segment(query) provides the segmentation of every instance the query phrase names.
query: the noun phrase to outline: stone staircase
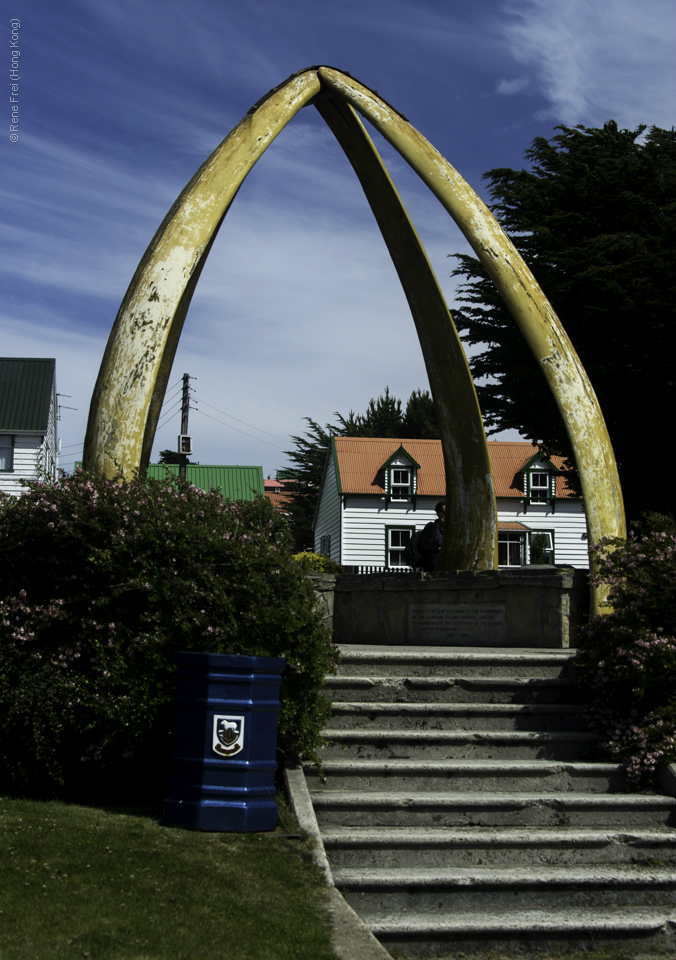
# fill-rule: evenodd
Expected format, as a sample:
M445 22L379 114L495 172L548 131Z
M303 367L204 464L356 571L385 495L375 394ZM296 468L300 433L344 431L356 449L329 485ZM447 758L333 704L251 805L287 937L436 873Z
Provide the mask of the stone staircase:
M561 650L360 646L341 645L342 659L338 675L327 680L326 691L335 706L327 735L333 742L323 753L325 785L310 766L304 772L336 887L386 947L409 953L539 949L564 950L616 945L636 951L676 953L676 828L676 802L672 797L626 793L621 769L613 764L584 762L585 749L595 738L582 725L569 674L574 651Z

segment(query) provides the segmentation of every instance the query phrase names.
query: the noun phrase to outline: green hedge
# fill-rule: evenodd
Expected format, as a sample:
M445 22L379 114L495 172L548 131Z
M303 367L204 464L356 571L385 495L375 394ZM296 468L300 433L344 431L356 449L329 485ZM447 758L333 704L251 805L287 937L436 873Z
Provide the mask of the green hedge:
M165 789L173 719L174 650L193 650L287 657L281 696L279 743L284 752L314 759L330 706L320 691L325 675L334 668L334 651L316 608L312 587L291 555L286 524L263 496L251 502L226 503L216 491L206 492L173 480L119 482L81 473L50 484L32 484L20 498L0 497L0 789L27 794L160 793Z

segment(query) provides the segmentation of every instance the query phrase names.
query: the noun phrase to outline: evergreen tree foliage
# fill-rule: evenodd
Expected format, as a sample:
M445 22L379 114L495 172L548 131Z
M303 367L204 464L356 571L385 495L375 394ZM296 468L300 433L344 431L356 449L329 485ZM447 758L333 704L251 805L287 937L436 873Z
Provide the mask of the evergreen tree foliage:
M292 436L296 449L286 452L293 464L297 475L294 485L290 482L286 482L284 491L289 491L292 495L286 506L289 518L295 550L299 552L314 549L314 540L312 524L331 434L341 435L341 428L327 423L325 428L310 418L306 417L309 428L303 436Z
M161 451L159 457L159 464L178 465L181 461L181 456L178 452L166 449ZM186 464L190 464L194 462L189 459L186 459Z
M387 386L381 396L371 399L364 414L355 414L352 410L346 417L336 412L337 423L323 426L308 417L304 418L310 427L303 436L292 436L295 446L294 450L286 451L297 474L296 489L288 507L295 545L298 551L314 550L312 523L319 494L331 436L415 439L439 439L432 397L428 391L414 390L403 409L401 400L392 396ZM291 489L287 482L286 489Z
M342 428L341 435L345 436L378 437L400 437L404 424L404 415L401 401L390 394L389 387L386 386L384 394L375 399L370 400L365 414L355 414L352 410L346 419L339 414L335 414Z
M414 390L407 402L404 418L403 431L400 436L407 439L440 439L440 434L437 424L433 401L428 391Z
M663 417L676 401L676 340L671 329L676 287L676 131L640 126L634 130L621 130L613 120L598 128L560 126L551 141L538 136L525 154L531 170L494 169L485 174L494 203L493 210L547 295L574 345L597 393L618 462L628 516L635 517L643 510L670 511L673 502L667 485L648 482L643 464L645 454L660 451L664 434ZM514 428L533 441L543 440L545 452L573 456L558 409L533 356L478 259L460 254L454 274L466 277L453 317L467 344L488 346L470 360L488 433Z

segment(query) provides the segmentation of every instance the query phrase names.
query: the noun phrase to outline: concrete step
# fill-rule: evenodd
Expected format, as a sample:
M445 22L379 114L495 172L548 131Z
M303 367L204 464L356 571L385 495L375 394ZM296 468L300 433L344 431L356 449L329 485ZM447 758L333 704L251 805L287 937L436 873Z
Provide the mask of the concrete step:
M323 794L338 790L376 791L381 793L388 790L406 793L433 791L460 794L464 791L495 793L565 793L587 791L593 794L612 792L624 789L625 775L622 767L618 764L571 761L521 760L408 760L388 759L354 760L324 760L323 767L326 783L321 783L313 766L308 763L303 764L311 792Z
M328 827L321 836L332 867L371 868L496 866L501 867L530 864L535 868L548 865L615 864L644 864L648 866L676 866L676 831L669 828L633 830L519 828L508 827L458 828L356 827Z
M361 913L373 917L407 911L422 912L437 910L452 912L551 909L578 909L592 906L597 909L616 909L622 907L670 907L676 911L676 871L669 868L617 865L556 866L541 866L535 871L532 866L501 868L496 867L412 868L337 868L332 871L335 883L349 903Z
M618 910L585 907L574 910L555 909L520 911L512 909L502 912L489 911L460 913L440 911L364 915L363 919L379 939L391 950L400 950L407 955L451 952L457 955L503 951L520 955L528 951L558 953L562 950L621 949L624 955L643 956L649 954L665 954L673 956L676 952L676 911L671 909L624 907Z
M394 790L385 792L349 790L327 790L323 792L313 791L311 795L320 828L325 833L336 827L490 827L593 828L612 830L656 829L676 825L676 801L670 797L632 794L592 794L584 792L554 793L537 792L505 793L430 790L415 792Z
M527 704L568 702L575 694L572 680L567 678L533 678L512 676L494 677L486 676L462 677L455 674L442 677L423 677L410 675L391 677L371 673L367 675L345 674L327 677L323 692L333 703L342 701L454 703L504 703Z
M550 731L579 730L585 731L586 727L581 717L582 706L567 704L503 704L411 703L392 703L357 701L333 703L331 718L331 728L335 731L369 728L407 730L421 729L434 730L507 730Z
M309 764L304 764L306 781L336 885L383 943L406 954L577 949L612 947L676 951L676 801L672 797L626 793L626 775L619 764L583 762L579 758L598 739L585 728L572 678L575 651L492 648L343 646L338 675L327 679L325 693L333 702L332 718L324 735L334 742L323 750L324 783Z
M452 730L407 730L360 728L352 730L327 728L322 735L331 742L319 752L322 759L429 759L558 760L578 760L590 746L598 741L598 736L585 732L546 732L486 730L477 732Z
M466 677L481 676L487 677L514 676L548 678L566 677L569 673L570 665L575 656L575 650L549 650L541 651L525 648L482 648L480 652L473 648L419 647L404 646L394 647L347 645L338 644L341 657L338 667L338 676L408 676L413 677L448 676Z

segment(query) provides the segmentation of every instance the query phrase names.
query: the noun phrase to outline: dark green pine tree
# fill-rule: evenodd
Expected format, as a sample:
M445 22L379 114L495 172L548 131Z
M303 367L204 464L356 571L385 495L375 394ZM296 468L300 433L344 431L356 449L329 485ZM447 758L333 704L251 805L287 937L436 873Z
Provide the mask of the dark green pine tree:
M292 471L295 476L294 481L286 483L285 490L290 491L292 495L288 503L288 510L295 551L312 550L314 541L312 525L331 435L341 435L342 428L327 423L325 428L310 418L306 417L309 428L303 436L291 436L296 446L292 451L285 451L293 465Z
M176 465L180 464L181 455L177 452L168 449L160 451L159 458L159 463L164 464L171 464ZM186 458L186 464L190 464L194 462Z
M411 439L439 439L433 401L428 391L413 391L403 411L401 400L392 396L386 386L384 394L370 401L365 414L355 414L352 410L347 417L335 412L337 424L326 424L324 429L309 417L304 418L310 427L303 436L292 436L295 446L294 450L286 451L297 477L289 507L290 521L292 526L295 546L298 550L313 550L313 535L312 524L326 461L331 436L376 437Z
M371 399L364 414L355 414L352 410L346 419L339 414L335 414L341 426L341 435L356 437L383 437L387 438L400 437L404 426L404 415L401 401L390 394L388 386L383 395Z
M428 391L414 390L408 400L404 416L401 437L411 439L441 439L437 423L433 399Z
M578 353L599 398L618 462L628 518L636 518L642 510L674 511L667 483L655 483L654 472L645 470L646 457L661 458L669 428L664 424L676 402L676 338L672 330L676 291L676 131L641 126L634 130L621 130L611 120L601 128L561 127L552 139L536 138L525 154L531 170L493 169L485 175L490 185L494 213L530 267L561 320ZM533 441L543 440L546 451L573 456L557 407L534 358L478 260L458 254L456 274L467 278L452 314L467 344L487 347L469 360L488 432L514 428Z

